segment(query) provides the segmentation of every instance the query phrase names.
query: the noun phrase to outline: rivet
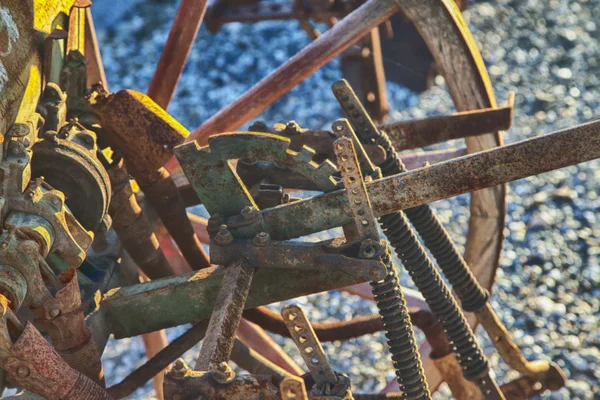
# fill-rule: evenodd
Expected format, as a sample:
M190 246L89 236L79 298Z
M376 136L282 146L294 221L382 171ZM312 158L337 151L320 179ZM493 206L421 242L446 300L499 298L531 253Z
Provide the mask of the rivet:
M17 370L17 375L21 378L26 378L28 375L29 377L30 372L29 368L27 366L21 365L23 366L19 366Z

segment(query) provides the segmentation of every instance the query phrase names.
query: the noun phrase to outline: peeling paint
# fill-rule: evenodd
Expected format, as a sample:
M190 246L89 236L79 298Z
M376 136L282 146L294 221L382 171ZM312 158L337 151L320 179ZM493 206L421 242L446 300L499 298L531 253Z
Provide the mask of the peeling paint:
M6 57L13 51L13 43L16 43L20 36L17 25L15 23L8 9L4 7L0 7L0 33L5 30L8 36L6 49L0 49L0 56ZM2 91L8 81L8 75L5 66L0 59L0 91Z

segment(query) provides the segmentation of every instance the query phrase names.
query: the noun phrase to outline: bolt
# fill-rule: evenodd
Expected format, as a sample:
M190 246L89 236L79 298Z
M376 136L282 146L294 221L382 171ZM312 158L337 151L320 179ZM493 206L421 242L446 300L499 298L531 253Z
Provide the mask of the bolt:
M334 125L334 129L337 131L342 131L343 129L343 127L341 123L337 123Z
M260 232L255 236L254 240L254 244L258 246L266 246L270 241L270 236L268 233L264 232Z
M219 245L224 246L229 244L233 241L233 237L229 231L228 230L226 225L221 225L217 234L214 239L217 245Z
M228 366L229 365L225 362L222 362L217 365L217 370L221 372L227 372Z
M256 121L250 126L249 131L254 132L268 132L268 127L264 121Z
M290 134L298 133L300 130L301 129L299 125L294 121L291 121L287 123L285 129L285 133Z
M235 378L235 374L227 362L221 362L218 364L212 364L209 366L209 370L212 374L212 376L217 383L225 384L231 382Z
M30 140L28 138L24 138L22 141L22 144L26 147L28 147L30 144Z
M20 123L16 123L11 126L11 127L8 132L7 136L16 137L22 137L26 136L30 133L30 129L28 125L26 124Z
M55 307L49 311L49 315L53 318L55 318L59 316L61 312L61 310L59 308Z
M175 363L174 364L174 369L179 370L183 369L185 366L185 365L182 359L177 359Z
M3 241L0 246L1 246L2 249L4 249L8 247L8 242L4 241Z
M23 365L22 365L17 368L17 375L21 378L25 378L30 375L30 370L27 366Z
M52 203L57 206L60 206L62 203L61 199L59 197L56 197L52 198Z
M242 215L245 220L252 220L256 218L259 214L259 212L255 207L251 206L246 206L241 212Z
M380 280L383 278L381 273L380 269L376 267L372 267L369 272L370 276L374 279L373 280Z
M185 376L187 370L187 366L183 360L184 359L178 358L175 362L170 373L172 377L173 376L179 378Z
M84 143L89 144L93 144L94 140L93 137L87 134L81 134L81 139L82 139Z

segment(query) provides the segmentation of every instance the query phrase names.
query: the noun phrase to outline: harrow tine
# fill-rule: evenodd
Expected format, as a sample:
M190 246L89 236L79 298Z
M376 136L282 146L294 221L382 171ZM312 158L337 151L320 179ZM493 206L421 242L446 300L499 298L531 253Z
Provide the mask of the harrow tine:
M223 278L217 297L204 340L194 370L199 371L207 371L214 365L218 366L229 361L235 338L254 273L254 269L248 266L245 259L241 259L225 267L228 272Z

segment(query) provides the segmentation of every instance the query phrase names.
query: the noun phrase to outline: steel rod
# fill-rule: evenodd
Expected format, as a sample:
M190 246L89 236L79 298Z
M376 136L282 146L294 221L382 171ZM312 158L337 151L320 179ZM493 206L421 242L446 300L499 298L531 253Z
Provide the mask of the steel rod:
M208 0L182 0L175 18L152 80L148 90L148 95L158 104L166 110L172 98L188 57L205 14L208 2Z
M510 129L513 109L511 105L505 107L461 112L448 115L417 120L395 122L379 125L378 128L386 132L398 151L423 147L452 140L481 135L493 131Z
M600 158L600 119L566 129L520 141L508 145L477 153L381 179L367 184L367 188L375 214L379 216L424 204L524 178L598 158ZM339 190L328 194L261 211L265 222L266 231L276 240L301 236L341 226L352 221L344 191Z
M85 31L85 55L88 61L87 68L87 86L90 87L94 84L101 83L107 91L108 87L105 72L97 39L95 27L92 16L91 8L89 6L85 11L86 20Z

